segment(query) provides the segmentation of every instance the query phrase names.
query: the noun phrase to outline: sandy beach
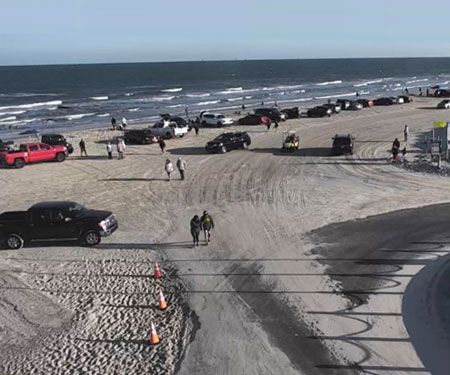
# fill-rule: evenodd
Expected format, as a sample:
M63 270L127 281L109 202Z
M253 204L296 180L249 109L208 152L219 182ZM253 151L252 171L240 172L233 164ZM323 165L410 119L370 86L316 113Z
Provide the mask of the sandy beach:
M121 134L105 128L65 134L76 150L65 162L29 165L22 169L0 169L0 211L25 210L37 201L70 200L94 208L114 211L121 228L95 249L76 246L34 246L15 251L0 251L0 373L12 374L118 374L269 374L429 374L415 348L403 320L402 298L410 280L429 262L446 253L420 253L419 241L436 241L436 232L419 232L416 226L390 236L389 225L382 227L387 237L358 228L355 237L349 236L352 226L343 228L344 237L334 225L401 210L449 202L450 180L446 177L409 171L388 163L393 138L403 139L403 128L406 123L410 130L407 158L411 163L420 152L417 143L432 128L434 120L448 120L448 111L433 110L440 98L415 98L411 104L369 108L320 119L301 118L281 123L277 132L267 132L263 126L232 126L230 130L246 130L253 139L250 149L214 155L204 153L205 144L224 130L202 128L198 137L192 132L185 137L168 141L165 155L157 145L128 145L124 160L106 159L106 142ZM216 222L210 245L192 249L189 222L192 216L207 209ZM332 157L329 152L333 135L351 133L356 139L355 155ZM181 155L187 162L186 180L167 181L163 164L167 157L174 162ZM294 153L280 153L281 142L287 130L298 131L301 149ZM167 291L170 309L162 313L155 308L158 288ZM157 347L148 345L151 319L155 322L163 342ZM168 276L161 281L152 279L152 261L158 260ZM80 157L77 145L81 137L86 141L88 157ZM367 282L368 274L389 274L389 280L380 276L373 284ZM405 250L399 259L392 250ZM400 258L403 267L394 267Z

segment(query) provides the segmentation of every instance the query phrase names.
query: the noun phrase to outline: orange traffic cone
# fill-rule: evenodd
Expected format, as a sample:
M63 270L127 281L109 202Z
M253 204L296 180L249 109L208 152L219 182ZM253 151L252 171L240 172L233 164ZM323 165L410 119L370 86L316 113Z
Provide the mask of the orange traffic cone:
M157 262L154 262L154 277L157 278L161 278L162 276L162 274L160 270Z
M163 294L162 289L160 289L159 294L159 308L160 310L164 310L168 307L167 304L167 303Z
M156 331L156 329L153 322L151 320L151 329L150 344L155 345L159 343L160 341L159 337Z

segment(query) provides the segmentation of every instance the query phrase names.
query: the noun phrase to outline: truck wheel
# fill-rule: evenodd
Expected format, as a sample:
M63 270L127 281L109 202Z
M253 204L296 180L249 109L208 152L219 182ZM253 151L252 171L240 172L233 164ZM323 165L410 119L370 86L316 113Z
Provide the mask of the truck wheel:
M88 231L83 235L82 242L89 247L97 245L101 242L101 237L99 232L94 230L89 230L91 231Z
M7 237L6 242L6 244L9 249L18 249L22 248L24 244L24 240L23 239L20 235L16 234L11 234Z
M221 151L221 153L226 153L227 152L227 148L224 146L222 146Z
M242 147L245 151L246 150L248 149L248 144L245 142L243 142Z
M60 152L61 153L57 153L56 157L56 161L58 162L62 162L64 161L66 157L65 154Z
M218 122L217 125L218 127L222 127L222 123L220 122Z
M18 158L14 160L14 167L17 168L23 168L25 164L25 162L23 158Z

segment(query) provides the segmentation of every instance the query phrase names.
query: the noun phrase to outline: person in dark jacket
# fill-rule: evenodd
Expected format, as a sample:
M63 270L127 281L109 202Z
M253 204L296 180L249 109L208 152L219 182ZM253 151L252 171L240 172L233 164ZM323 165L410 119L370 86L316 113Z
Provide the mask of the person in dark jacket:
M166 152L165 151L166 144L163 139L164 138L160 138L158 142L162 153Z
M201 230L201 223L200 219L198 215L195 215L191 220L190 222L190 226L191 234L193 238L193 246L199 246L199 238Z
M201 228L204 232L206 245L210 242L211 236L211 230L214 229L214 222L212 218L205 209L201 218Z
M79 143L80 150L80 154L82 157L84 153L85 156L89 156L87 154L86 148L86 145L84 139L81 139Z

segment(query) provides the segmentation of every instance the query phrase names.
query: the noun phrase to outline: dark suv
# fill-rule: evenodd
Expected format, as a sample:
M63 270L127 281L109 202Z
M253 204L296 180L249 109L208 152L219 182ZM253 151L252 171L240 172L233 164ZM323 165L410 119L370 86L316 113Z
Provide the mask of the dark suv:
M117 221L113 213L108 211L100 211L88 209L76 203L62 201L64 202L44 202L36 204L26 211L7 212L0 214L0 236L6 240L7 247L11 249L20 249L25 243L41 241L68 240L77 240L88 246L94 246L100 243L102 236L108 236L114 232L118 227Z
M124 136L125 143L130 144L151 144L157 142L157 137L148 129L132 129L134 130L129 130L125 131Z
M69 154L73 153L74 149L72 145L68 142L67 141L63 135L59 134L43 134L40 142L54 146L61 145L61 146L65 146Z
M247 132L227 132L229 133L224 133L217 137L213 140L207 143L205 148L207 152L214 153L225 153L230 150L237 149L247 149L251 143L251 139Z
M354 149L354 138L351 134L341 135L336 134L332 139L333 139L332 150L331 149L332 155L354 154L353 153Z
M281 111L277 108L259 108L255 110L255 114L261 115L269 118L273 121L285 121L286 117L286 115L280 112Z

